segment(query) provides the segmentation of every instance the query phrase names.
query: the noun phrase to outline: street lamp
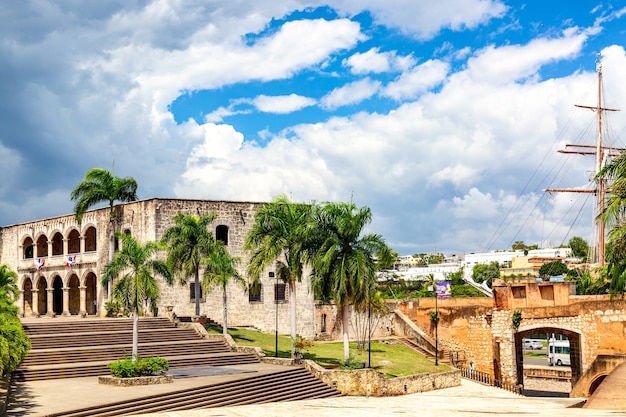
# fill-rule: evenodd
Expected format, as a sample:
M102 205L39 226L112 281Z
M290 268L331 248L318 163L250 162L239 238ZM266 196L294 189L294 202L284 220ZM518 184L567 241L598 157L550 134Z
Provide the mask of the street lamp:
M278 278L276 275L276 283L274 289L275 314L275 357L278 357L278 305L277 292ZM269 277L271 278L275 277L275 273L273 272L269 272Z
M439 295L435 285L429 285L428 288L429 291L434 292L435 296L435 308L436 306L435 315L436 318L435 323L435 365L438 366L438 323L439 319L438 312L438 301Z

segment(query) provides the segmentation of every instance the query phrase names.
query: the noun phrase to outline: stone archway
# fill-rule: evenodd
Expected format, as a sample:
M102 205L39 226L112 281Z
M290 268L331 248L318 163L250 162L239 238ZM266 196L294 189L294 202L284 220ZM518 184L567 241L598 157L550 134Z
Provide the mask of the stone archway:
M79 280L77 275L73 274L68 280L68 284L69 290L68 289L69 307L69 311L71 315L78 315L80 312L80 297Z
M58 315L61 315L63 312L63 284L62 280L60 276L56 276L53 281L53 304L52 302L53 308L53 312Z
M93 272L89 272L85 278L84 284L86 288L85 289L85 295L86 309L89 314L97 314L97 277Z
M27 277L24 280L22 285L23 297L23 302L22 311L24 315L32 315L33 311L33 292L32 294L33 287L31 279Z
M39 276L37 283L37 290L38 296L37 307L38 313L44 315L48 313L48 306L47 301L48 297L47 286L47 281L45 277Z
M524 381L524 373L523 348L522 344L525 337L535 334L555 334L564 335L569 340L570 350L571 385L573 386L582 374L582 354L581 337L580 333L571 330L554 327L536 327L538 328L526 329L515 333L515 352L516 364L517 384L523 385Z

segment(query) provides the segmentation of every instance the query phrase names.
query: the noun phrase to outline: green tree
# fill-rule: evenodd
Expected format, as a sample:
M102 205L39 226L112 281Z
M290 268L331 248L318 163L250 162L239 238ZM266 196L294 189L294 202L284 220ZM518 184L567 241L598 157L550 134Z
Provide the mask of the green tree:
M70 199L75 202L74 208L75 218L80 225L84 215L87 210L96 205L103 202L107 202L109 206L110 229L109 246L109 263L113 258L113 254L115 250L115 242L114 238L115 228L115 216L114 205L115 201L127 202L137 200L137 183L135 179L131 177L120 178L116 176L111 172L105 169L99 168L92 168L86 172L83 181L74 188L70 195ZM110 294L113 281L110 281L107 292Z
M586 262L588 254L588 243L581 237L573 237L569 240L568 245L572 250L573 256L580 258L585 262Z
M609 228L620 228L624 226L626 218L626 152L622 151L618 156L610 161L597 173L596 178L601 178L605 180L610 184L607 188L606 198L603 212L600 214L601 218Z
M609 233L609 239L606 246L606 266L608 278L610 279L609 291L612 296L618 295L623 296L626 291L626 228L622 227L614 227Z
M609 281L606 277L606 270L598 271L592 273L588 271L573 270L568 272L568 278L574 281L576 285L576 294L581 295L591 295L606 294L609 290Z
M499 269L499 265L497 261L495 261L488 264L478 264L473 267L472 275L472 279L477 283L481 283L486 282L489 287L491 287L493 280L499 278L500 274Z
M610 292L612 296L617 295L623 296L626 289L626 170L626 152L622 151L618 156L610 161L597 173L596 178L605 180L610 184L607 188L606 198L603 211L600 215L600 219L607 225L609 239L606 246L606 256L607 274L610 281Z
M568 271L568 267L561 261L554 261L542 265L539 270L539 275L543 277L547 277L561 275L566 275Z
M216 249L207 257L203 259L203 264L206 266L203 279L202 285L205 291L209 291L212 286L218 286L222 289L223 307L223 333L225 336L228 332L227 309L227 287L232 278L246 290L246 281L239 273L235 267L240 263L240 258L231 256L221 241L217 241Z
M19 291L17 283L18 276L16 272L11 270L9 266L3 263L0 267L0 299L5 299L12 303L17 299L19 295Z
M115 201L129 202L137 200L137 183L135 179L131 177L121 178L114 175L107 170L100 168L92 168L86 173L82 182L74 188L70 195L70 199L75 202L74 210L76 218L80 225L85 212L92 207L102 202L107 202L109 205L111 219L115 219L114 204Z
M328 203L314 210L314 222L317 226L315 232L321 239L312 263L312 282L315 295L321 299L333 299L342 315L342 321L344 352L344 363L349 361L349 344L350 304L358 309L367 301L367 297L374 289L376 281L376 259L386 259L390 250L381 236L376 234L362 235L364 227L371 222L371 210L366 207L358 208L352 203Z
M155 258L156 253L160 250L160 246L154 242L148 242L143 245L130 235L117 232L116 237L122 242L122 247L115 255L112 261L106 264L103 271L102 280L103 285L107 285L109 281L119 277L113 288L113 297L122 307L130 312L133 318L132 359L136 360L138 352L138 325L139 315L144 313L148 309L154 312L160 295L160 290L155 275L163 276L169 285L173 284L172 274L166 263Z
M251 255L247 268L248 275L256 282L269 266L274 263L277 276L280 280L287 284L289 291L289 297L291 336L292 340L296 340L296 283L302 281L303 267L307 264L310 251L310 238L314 234L308 234L311 216L311 205L291 202L287 196L279 195L272 202L261 207L255 215L254 223L246 238L244 249ZM295 357L295 348L292 346L292 357Z
M164 232L161 241L167 248L167 260L172 270L178 277L181 285L186 285L189 276L193 276L195 293L195 315L200 316L200 271L203 259L208 257L215 251L216 241L212 233L208 228L209 224L215 220L216 214L198 215L179 213L173 217L174 224Z
M531 250L538 249L538 245L527 245L522 241L515 241L515 242L512 246L512 250Z
M8 379L10 374L18 367L27 354L30 349L30 341L24 332L20 321L18 317L18 308L14 303L19 294L17 283L17 274L4 264L0 266L0 374L4 380Z

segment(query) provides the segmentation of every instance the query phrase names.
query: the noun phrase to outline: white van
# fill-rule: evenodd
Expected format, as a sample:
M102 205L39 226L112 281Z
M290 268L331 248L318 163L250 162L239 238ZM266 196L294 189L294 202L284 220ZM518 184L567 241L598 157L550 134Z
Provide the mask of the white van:
M570 356L570 349L569 340L560 340L550 339L548 342L548 361L551 366L557 365L558 366L567 365L571 365Z

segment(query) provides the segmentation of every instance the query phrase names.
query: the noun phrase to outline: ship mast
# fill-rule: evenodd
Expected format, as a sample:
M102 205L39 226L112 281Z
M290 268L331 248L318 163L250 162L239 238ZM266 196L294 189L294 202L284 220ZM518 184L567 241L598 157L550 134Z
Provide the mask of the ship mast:
M605 226L604 221L600 218L600 214L604 212L607 183L606 179L596 175L603 167L607 157L615 155L623 149L603 146L603 113L606 111L620 111L617 109L608 108L602 106L602 66L599 60L596 67L598 77L597 96L597 102L596 106L577 105L574 106L581 108L589 109L597 113L597 128L596 145L567 144L564 150L558 152L569 154L590 155L595 155L595 169L592 176L595 182L595 189L561 189L551 188L544 190L547 192L559 192L592 193L596 193L596 211L594 217L594 227L596 235L597 245L594 249L591 261L604 267L605 261Z

